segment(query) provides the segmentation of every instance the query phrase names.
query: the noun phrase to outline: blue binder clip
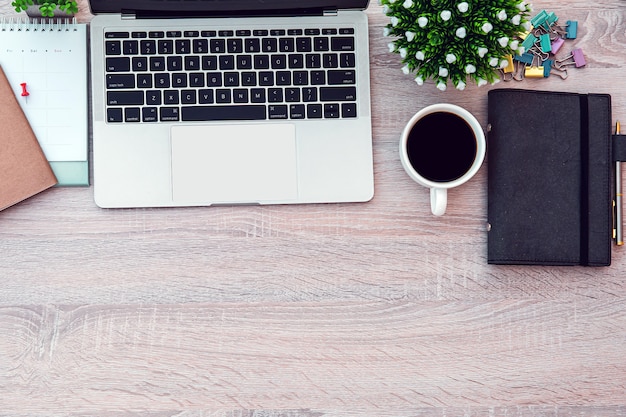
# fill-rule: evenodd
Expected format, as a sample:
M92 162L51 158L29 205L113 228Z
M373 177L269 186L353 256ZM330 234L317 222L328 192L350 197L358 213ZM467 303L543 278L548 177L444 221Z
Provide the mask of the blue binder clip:
M565 35L566 39L576 39L577 35L578 22L577 21L573 21L569 20L571 21L567 21L566 31Z

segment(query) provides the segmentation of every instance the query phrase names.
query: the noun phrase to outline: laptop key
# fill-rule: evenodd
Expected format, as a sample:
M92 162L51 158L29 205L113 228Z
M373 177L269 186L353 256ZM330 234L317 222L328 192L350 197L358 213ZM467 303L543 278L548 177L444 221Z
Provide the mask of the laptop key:
M315 119L322 118L322 105L320 104L308 104L307 107L307 117L310 119Z
M135 88L135 76L132 74L107 74L106 79L107 89L130 89Z
M331 50L336 51L354 51L355 46L354 43L354 38L350 37L331 37Z
M293 104L291 105L290 106L290 118L293 119L303 119L306 117L305 114L305 106L302 104Z
M327 74L328 80L328 85L355 84L356 80L356 75L354 70L329 70Z
M130 59L126 57L118 57L116 58L106 58L106 72L130 72Z
M335 103L326 103L328 104L324 104L324 117L327 118L339 118L339 105Z
M160 120L165 122L166 121L179 121L180 119L180 115L179 108L177 107L162 107L160 110Z
M107 91L107 104L116 106L133 105L144 105L144 95L143 91Z
M288 109L287 105L270 105L268 109L269 119L287 119L288 117Z
M320 87L320 101L326 102L329 101L356 101L356 87Z
M341 116L344 118L353 118L357 117L356 104L357 103L342 103L341 106Z
M125 108L124 113L124 117L126 122L140 122L141 118L140 113L140 108L136 107L128 107L130 108Z
M105 51L106 55L121 55L122 52L121 43L119 40L113 40L111 41L106 41L105 44Z
M143 122L154 122L158 121L158 109L155 107L146 107L142 108L142 118Z
M108 108L107 111L107 121L110 122L116 123L121 122L123 122L123 110L120 108Z
M222 106L186 106L182 107L182 121L193 121L248 120L266 120L266 105L224 105Z

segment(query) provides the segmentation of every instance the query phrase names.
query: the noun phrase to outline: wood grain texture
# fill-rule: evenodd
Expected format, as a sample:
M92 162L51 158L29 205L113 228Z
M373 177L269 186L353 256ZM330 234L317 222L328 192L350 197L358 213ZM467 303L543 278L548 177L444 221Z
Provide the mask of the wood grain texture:
M584 69L572 70L568 79L530 80L442 93L430 83L420 87L400 71L399 57L388 52L382 29L387 20L375 0L369 7L376 196L370 203L296 206L102 210L93 204L93 188L55 188L0 213L0 416L300 417L338 416L626 416L626 250L615 249L611 268L492 266L486 264L486 163L474 179L449 194L449 211L441 218L430 216L427 190L413 183L402 170L397 150L400 131L414 112L429 104L446 101L466 107L486 126L486 94L491 88L510 87L613 94L613 120L626 120L626 4L621 0L534 1L535 10L553 10L562 20L579 20L579 37L573 44L584 49L588 64ZM0 15L14 15L8 0L0 0ZM84 0L78 19L87 23L91 17Z

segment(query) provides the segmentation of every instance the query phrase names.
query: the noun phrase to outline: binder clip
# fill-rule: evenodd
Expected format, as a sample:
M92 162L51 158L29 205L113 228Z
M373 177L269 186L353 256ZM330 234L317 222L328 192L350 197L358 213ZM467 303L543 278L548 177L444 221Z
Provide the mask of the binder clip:
M550 35L546 33L547 34L542 34L539 39L541 51L545 53L550 53L552 50L552 43L550 37Z
M563 38L559 37L558 37L552 41L551 46L551 51L553 54L557 54L561 47L564 45L565 41Z
M545 76L544 66L536 66L534 67L526 67L524 73L524 77L529 78L544 78Z
M575 48L570 55L566 57L555 62L555 67L558 69L564 68L564 67L573 65L577 68L581 67L586 65L586 61L583 54L582 48Z
M543 65L544 73L544 77L548 77L552 74L554 74L558 76L563 79L565 79L568 77L567 70L565 69L559 69L555 67L554 66L554 60L549 59L545 61L544 61Z

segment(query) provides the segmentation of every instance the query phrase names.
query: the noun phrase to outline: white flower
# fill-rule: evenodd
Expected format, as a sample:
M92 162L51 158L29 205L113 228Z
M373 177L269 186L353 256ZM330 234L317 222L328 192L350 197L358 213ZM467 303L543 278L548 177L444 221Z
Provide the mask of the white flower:
M503 21L507 19L507 14L505 10L501 10L497 15L498 19L501 21Z
M455 62L456 60L456 56L453 54L451 53L446 55L446 62L450 63L451 64Z
M450 19L452 14L451 13L449 10L445 10L441 12L440 17L443 19L441 20L448 21Z
M415 58L421 61L423 61L425 58L425 53L424 55L423 51L419 51L415 53Z
M509 38L505 36L497 39L499 43L502 47L506 47L508 45L509 39Z
M394 16L391 17L391 23L393 27L398 26L396 25L400 22L399 21L398 17Z
M392 43L388 43L389 52L394 52L395 50L395 45Z
M386 27L383 30L383 35L386 37L390 36L392 34L392 30L390 28Z
M483 24L481 28L484 33L489 33L492 29L493 31L493 26L491 23L487 22Z
M519 15L515 15L511 20L511 23L515 25L520 25L521 19L521 15L517 14Z
M438 72L439 76L443 77L447 77L449 73L448 69L443 67L440 67Z
M498 84L501 80L498 78L497 78L493 81L492 81L491 85L493 85Z
M399 52L400 55L402 59L406 58L408 52L406 48L400 48L398 52Z
M503 59L500 62L500 68L502 69L507 68L509 64L508 61L509 60Z
M406 30L405 34L407 41L411 42L415 38L416 34L415 32L407 31Z
M477 69L476 68L474 65L470 64L468 64L465 69L466 73L469 74L475 73Z
M526 5L525 1L523 1L519 3L516 7L521 11L525 11L526 9Z
M481 78L480 77L477 81L477 86L480 87L486 85L488 82L485 80Z
M459 81L457 85L456 86L457 89L462 91L463 90L465 89L466 85L466 83L462 81Z
M493 67L496 67L499 63L499 59L496 57L492 57L489 61L489 65Z
M383 7L383 12L386 16L390 11L391 10L388 5L385 4ZM379 0L380 3L381 0Z
M519 46L519 48L517 50L518 55L521 55L525 53L526 51L524 46Z
M512 40L509 45L511 49L515 50L517 49L519 45L519 41L517 40Z
M458 4L457 7L460 12L463 13L467 12L469 9L469 4L466 2L462 2Z
M455 33L457 37L462 39L466 37L467 33L465 27L461 27L457 29Z
M407 9L412 8L414 4L412 0L405 0L404 4L403 2L403 7Z
M446 83L442 82L439 82L436 87L441 91L446 91L447 85L446 87Z
M410 69L409 69L408 65L404 65L406 66L402 67L402 72L406 75L408 75L410 73Z
M420 85L420 86L424 84L424 82L423 78L422 78L418 76L415 78L415 82L419 85Z
M478 54L482 59L485 56L488 51L488 49L483 47L479 47L478 50Z
M422 16L423 17L419 17L417 21L419 26L422 28L423 28L428 24L428 20L427 18Z
M532 25L531 22L527 21L523 23L522 26L526 31L530 31L532 29Z

